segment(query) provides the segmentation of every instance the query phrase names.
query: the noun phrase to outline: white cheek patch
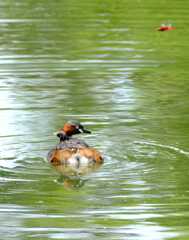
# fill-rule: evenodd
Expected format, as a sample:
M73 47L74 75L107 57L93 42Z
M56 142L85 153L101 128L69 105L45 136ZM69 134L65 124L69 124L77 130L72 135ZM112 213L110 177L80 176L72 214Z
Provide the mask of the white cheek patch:
M81 133L83 133L83 130L79 128L78 127L78 131Z

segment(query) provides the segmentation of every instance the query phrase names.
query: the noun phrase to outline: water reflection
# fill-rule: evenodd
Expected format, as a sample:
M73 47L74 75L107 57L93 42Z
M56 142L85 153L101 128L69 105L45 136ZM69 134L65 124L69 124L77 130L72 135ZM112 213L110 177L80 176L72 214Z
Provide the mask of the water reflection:
M14 1L2 1L0 16L0 114L1 118L0 139L0 186L1 190L0 209L0 230L5 240L14 239L99 239L160 240L172 238L177 239L187 239L189 235L188 204L189 195L188 182L188 85L186 81L188 77L188 54L186 50L188 45L187 29L188 17L187 10L188 2L184 0L181 7L180 1L176 0L167 6L166 1L109 1L56 1ZM105 164L100 169L80 169L82 177L70 177L74 171L63 167L56 170L51 168L44 160L49 149L54 146L54 138L52 134L62 123L75 117L89 126L96 133L84 137L90 145L98 148L105 156ZM173 20L177 30L161 34L153 29L168 17Z
M54 165L53 167L60 175L56 181L59 183L63 184L64 187L68 189L69 188L77 188L82 187L87 180L82 177L84 176L88 176L86 177L90 178L90 174L96 171L100 168L102 164L94 163L90 165L80 165L79 167L75 166L62 164L60 165Z
M60 175L58 179L57 178L56 182L63 185L65 189L77 189L83 187L81 186L85 186L84 185L87 180L85 179L80 178L82 177L77 176L73 177L73 176Z

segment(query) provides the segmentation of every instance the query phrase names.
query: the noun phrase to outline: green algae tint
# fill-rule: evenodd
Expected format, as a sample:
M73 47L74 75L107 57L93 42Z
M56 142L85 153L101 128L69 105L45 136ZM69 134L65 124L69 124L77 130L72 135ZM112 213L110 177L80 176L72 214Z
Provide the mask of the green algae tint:
M188 42L189 30L188 1L152 0L143 0L68 1L32 0L24 1L6 0L0 3L0 138L0 185L1 189L0 208L0 230L4 240L15 239L23 240L70 239L162 240L166 239L181 240L189 240L189 188L188 184L189 174L189 124L189 94ZM64 176L60 176L45 160L47 153L59 140L52 133L62 127L64 122L71 119L77 119L90 128L93 134L80 136L88 143L102 152L105 158L105 164L100 168L93 172L71 180ZM175 30L163 32L156 31L162 24L172 24Z

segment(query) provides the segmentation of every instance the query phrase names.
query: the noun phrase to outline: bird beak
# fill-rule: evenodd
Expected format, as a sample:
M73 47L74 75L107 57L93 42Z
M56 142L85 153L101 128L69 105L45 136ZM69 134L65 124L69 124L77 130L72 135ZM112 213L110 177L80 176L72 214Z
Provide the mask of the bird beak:
M86 133L90 134L92 132L86 129L81 129L83 133Z

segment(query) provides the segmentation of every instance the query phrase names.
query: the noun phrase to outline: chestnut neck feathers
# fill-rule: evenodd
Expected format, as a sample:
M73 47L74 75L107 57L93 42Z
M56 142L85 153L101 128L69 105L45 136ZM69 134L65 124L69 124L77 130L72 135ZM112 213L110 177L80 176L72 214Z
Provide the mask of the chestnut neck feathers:
M83 133L91 133L91 132L83 127L79 122L75 121L70 121L66 123L65 123L63 128L59 130L59 132L57 134L58 138L59 136L60 142L66 141L64 140L69 140L72 136L73 135Z

